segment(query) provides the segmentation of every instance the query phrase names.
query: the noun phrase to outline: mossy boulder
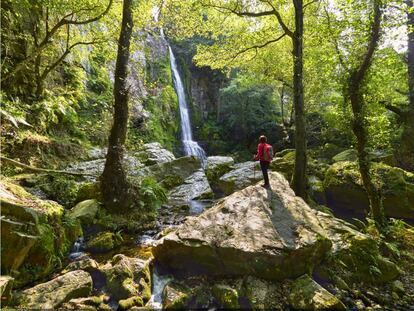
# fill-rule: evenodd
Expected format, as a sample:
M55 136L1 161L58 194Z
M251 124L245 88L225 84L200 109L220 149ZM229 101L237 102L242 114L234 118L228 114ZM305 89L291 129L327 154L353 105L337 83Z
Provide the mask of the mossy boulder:
M217 284L213 286L212 290L212 294L224 309L240 309L239 300L238 302L239 297L238 292L230 286L222 284Z
M344 221L322 212L316 212L318 215L319 223L325 231L325 235L329 238L332 243L331 255L317 268L317 273L323 277L331 280L335 283L337 283L339 275L342 280L339 282L352 283L356 282L379 283L385 283L390 281L399 276L400 272L399 268L392 262L381 255L377 241L369 235L360 232L350 224Z
M164 288L162 295L163 308L167 310L176 309L185 309L189 300L191 297L190 289L181 284L177 282L169 282Z
M112 260L100 268L106 278L107 288L116 299L127 299L138 295L141 297L144 303L148 302L151 297L151 276L149 264L150 264L150 260L144 260L137 258L133 258L120 254L114 256Z
M8 274L15 277L15 286L19 287L45 276L57 268L61 268L61 261L69 251L73 243L82 233L79 221L66 216L63 207L56 202L40 199L29 193L19 186L4 179L0 182L0 195L2 219L1 238L3 250L1 254L1 268L2 274Z
M68 216L73 218L75 219L79 219L79 220L83 226L89 226L93 224L96 218L100 205L100 204L97 200L93 199L88 199L90 200L86 200L79 203L75 206L68 212Z
M83 270L91 273L95 272L99 270L99 264L94 260L90 258L88 258L81 260L72 262L65 268L63 272L66 272L78 270Z
M165 189L170 190L180 185L189 177L201 168L201 164L200 160L193 156L186 156L168 162L155 164L155 165L148 166L138 170L132 175L140 177L148 176L146 177L152 177L164 187Z
M234 164L234 160L232 157L222 156L211 156L207 158L207 162L206 175L209 182L212 186L216 185L218 181L218 179L226 173L229 172Z
M123 239L122 239L121 235L106 231L107 232L102 232L98 234L94 237L89 240L86 244L86 249L95 252L99 253L103 252L107 252L122 244Z
M347 210L363 214L369 209L369 200L363 187L358 168L357 163L344 161L333 164L327 171L325 177L323 184L325 189L328 206L334 210L343 211ZM385 213L388 217L405 218L414 219L414 174L396 167L392 167L382 163L372 163L372 175L375 183L381 185L381 191Z
M40 284L20 292L17 299L19 304L19 308L38 309L54 309L59 307L64 303L74 298L89 296L92 290L92 279L88 272L77 270L65 274L45 283Z
M101 201L102 197L102 194L100 188L100 183L98 182L86 182L81 184L80 183L76 198L76 202L79 202L84 201L90 199L94 199L100 201Z
M305 275L293 281L291 292L289 296L290 305L293 309L300 310L336 310L345 311L346 309L345 305L342 302L313 280L307 275Z
M142 298L138 296L134 296L126 299L119 300L118 305L119 303L119 309L122 310L127 310L133 307L142 307L144 304Z

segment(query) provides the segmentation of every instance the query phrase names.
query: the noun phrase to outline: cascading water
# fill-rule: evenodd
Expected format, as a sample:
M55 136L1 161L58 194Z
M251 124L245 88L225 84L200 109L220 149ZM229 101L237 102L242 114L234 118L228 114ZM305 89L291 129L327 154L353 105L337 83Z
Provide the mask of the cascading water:
M185 155L193 155L199 158L204 165L206 162L206 153L197 142L193 140L191 125L188 106L185 94L182 80L179 73L175 57L171 47L167 42L169 52L171 68L172 68L173 78L174 84L178 99L180 112L181 123L182 141ZM161 31L161 35L163 39L164 37L163 28Z

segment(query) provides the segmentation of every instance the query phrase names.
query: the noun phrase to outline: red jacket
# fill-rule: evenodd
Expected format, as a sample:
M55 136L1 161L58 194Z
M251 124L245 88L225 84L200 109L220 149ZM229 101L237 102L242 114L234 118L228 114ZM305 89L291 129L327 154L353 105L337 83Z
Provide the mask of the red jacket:
M266 161L264 158L264 151L268 153L267 154L270 156L267 158L271 159L272 158L270 155L270 145L266 143L260 143L258 144L257 153L254 159L257 160L268 162L270 163L270 161Z

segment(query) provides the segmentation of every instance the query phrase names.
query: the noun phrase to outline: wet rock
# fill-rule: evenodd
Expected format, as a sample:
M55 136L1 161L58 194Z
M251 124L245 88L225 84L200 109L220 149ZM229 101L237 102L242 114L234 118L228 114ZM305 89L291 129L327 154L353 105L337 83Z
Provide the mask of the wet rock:
M33 309L52 309L60 307L64 303L74 298L82 297L86 297L90 295L92 288L92 279L88 272L80 270L69 272L50 281L25 290L20 293L18 299L19 303L19 307Z
M339 162L334 164L327 170L324 181L324 186L326 194L328 206L337 211L348 211L363 214L369 209L369 203L367 195L363 187L356 162ZM414 174L403 170L399 168L393 167L380 163L373 163L372 168L374 177L381 186L381 191L383 198L383 203L385 214L390 217L414 219Z
M257 162L247 161L249 162L239 163L234 165L232 170L219 178L218 186L221 191L227 195L244 188L255 183L263 178L261 172L259 163Z
M94 252L107 252L122 244L122 238L119 234L115 234L111 232L105 231L107 232L102 232L97 235L88 241L86 245L86 249L91 251Z
M184 204L190 200L199 199L203 199L212 198L214 194L210 186L204 171L200 169L190 176L184 180L183 184L180 185L171 190L168 194L169 202L176 205L178 203Z
M79 219L82 224L83 225L87 226L92 225L95 219L98 212L100 203L97 200L93 199L88 199L90 200L86 200L79 203L68 212L68 216L73 217L71 218Z
M176 282L170 282L165 286L162 294L163 308L167 310L176 309L182 309L186 308L186 305L190 297L189 289L180 284Z
M295 309L302 310L346 310L345 305L338 299L317 283L308 276L305 275L295 280L293 284L291 292L289 296L290 305Z
M14 278L13 278L9 276L2 275L1 277L0 275L0 289L1 305L4 306L8 304L11 299L12 295L12 292L11 292L13 284Z
M295 196L285 178L280 173L271 173L270 181L272 190L266 190L258 185L248 187L227 197L199 216L190 218L174 232L167 234L153 250L154 256L158 262L174 271L185 273L204 273L214 275L252 275L266 279L277 280L298 276L306 272L322 260L331 247L331 242L316 231L324 232L320 226L313 210L309 208L303 200Z
M160 163L164 163L172 161L176 159L174 155L170 151L163 148L160 143L156 142L152 142L154 143L148 143L143 145L142 150L139 151L136 155L140 160L140 161L146 165L152 165Z

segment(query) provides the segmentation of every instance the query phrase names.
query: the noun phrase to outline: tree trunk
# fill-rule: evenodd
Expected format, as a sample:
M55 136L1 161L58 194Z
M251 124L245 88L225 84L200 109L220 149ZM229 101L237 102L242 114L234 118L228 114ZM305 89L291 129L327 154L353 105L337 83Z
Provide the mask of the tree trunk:
M407 108L402 111L401 117L403 129L401 136L401 144L397 151L397 158L400 166L407 170L414 171L414 95L414 0L406 0L407 8L408 49L407 52L408 82L408 90L409 104Z
M105 165L101 181L102 190L105 207L112 212L121 212L126 210L130 204L129 185L128 185L126 172L122 164L124 155L124 146L127 132L128 116L128 91L126 82L129 56L130 43L132 32L133 23L132 12L132 0L123 0L123 15L120 35L118 45L118 49L115 73L114 94L114 119L109 138L108 149Z
M367 130L365 116L365 109L362 89L365 76L370 67L374 52L378 44L380 36L381 9L378 0L374 0L374 19L371 28L371 35L367 51L361 63L356 69L351 72L349 83L348 91L354 118L352 128L357 141L357 148L359 169L364 187L368 196L370 207L370 213L379 228L383 227L385 223L383 212L381 197L379 191L372 181L370 171L371 166L367 150Z
M294 0L295 12L295 30L293 37L294 76L293 83L294 89L295 125L295 145L296 151L294 173L292 177L292 187L296 194L306 200L307 200L306 183L307 158L306 153L306 131L304 105L303 78L303 0Z

